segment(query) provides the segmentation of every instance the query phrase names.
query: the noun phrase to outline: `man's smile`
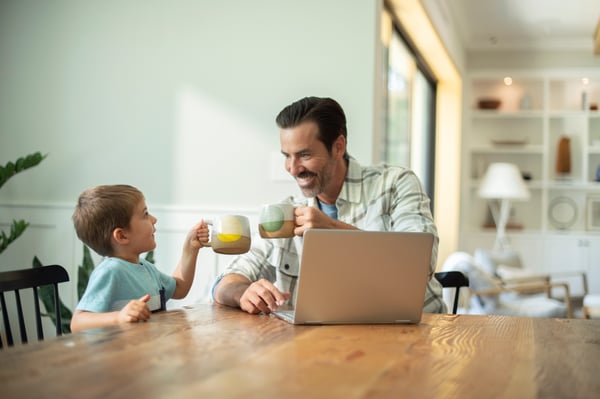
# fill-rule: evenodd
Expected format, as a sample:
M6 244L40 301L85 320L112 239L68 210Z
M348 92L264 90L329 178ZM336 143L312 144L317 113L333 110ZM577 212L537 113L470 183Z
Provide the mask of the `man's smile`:
M296 176L296 180L298 184L302 187L304 187L310 185L314 180L316 176L316 174L312 172L305 171Z

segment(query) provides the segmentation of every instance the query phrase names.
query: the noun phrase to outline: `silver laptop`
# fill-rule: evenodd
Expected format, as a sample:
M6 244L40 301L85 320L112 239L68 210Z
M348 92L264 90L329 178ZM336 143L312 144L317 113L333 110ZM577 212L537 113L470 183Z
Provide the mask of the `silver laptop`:
M274 315L294 324L364 324L387 323L420 323L429 273L434 236L430 233L400 232L379 232L321 229L313 229L305 232L298 283L296 305L294 310L279 309Z

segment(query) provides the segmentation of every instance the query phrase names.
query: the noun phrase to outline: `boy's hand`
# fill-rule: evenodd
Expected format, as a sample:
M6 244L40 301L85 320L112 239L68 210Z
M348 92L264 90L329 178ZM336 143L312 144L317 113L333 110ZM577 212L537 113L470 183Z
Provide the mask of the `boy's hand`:
M193 248L198 249L203 247L202 242L209 242L209 229L207 224L202 220L192 228L188 235L188 240Z
M138 300L133 300L128 303L118 314L118 318L117 319L118 323L123 323L143 321L147 321L151 317L151 312L147 304L151 296L148 293Z

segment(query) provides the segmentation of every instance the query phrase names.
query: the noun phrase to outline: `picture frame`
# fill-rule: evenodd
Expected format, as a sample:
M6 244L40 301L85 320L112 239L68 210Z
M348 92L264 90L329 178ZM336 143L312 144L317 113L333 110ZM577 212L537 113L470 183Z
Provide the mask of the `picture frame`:
M593 196L588 196L587 199L586 213L587 215L586 220L586 224L587 230L591 230L600 231L600 195L595 195Z

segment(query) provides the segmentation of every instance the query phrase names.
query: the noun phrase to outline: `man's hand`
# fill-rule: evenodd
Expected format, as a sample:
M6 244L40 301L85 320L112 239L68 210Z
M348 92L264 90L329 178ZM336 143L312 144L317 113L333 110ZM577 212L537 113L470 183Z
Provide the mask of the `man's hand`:
M302 236L306 230L314 228L325 229L348 229L357 230L357 227L331 218L319 209L315 207L307 206L300 206L295 208L295 219L296 227L294 230L294 234L298 236Z
M240 298L240 308L245 311L251 314L256 314L261 312L268 314L284 304L286 300L290 298L291 294L288 292L281 293L272 283L265 279L261 279L249 285Z

